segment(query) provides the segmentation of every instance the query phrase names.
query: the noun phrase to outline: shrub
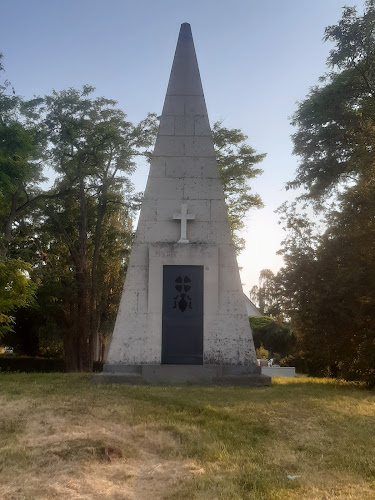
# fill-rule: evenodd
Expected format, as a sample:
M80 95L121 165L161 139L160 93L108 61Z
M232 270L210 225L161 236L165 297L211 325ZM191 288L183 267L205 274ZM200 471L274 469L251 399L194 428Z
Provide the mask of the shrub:
M34 357L30 357L0 356L0 372L23 372L27 373L36 372L65 372L65 364L63 359L39 358Z

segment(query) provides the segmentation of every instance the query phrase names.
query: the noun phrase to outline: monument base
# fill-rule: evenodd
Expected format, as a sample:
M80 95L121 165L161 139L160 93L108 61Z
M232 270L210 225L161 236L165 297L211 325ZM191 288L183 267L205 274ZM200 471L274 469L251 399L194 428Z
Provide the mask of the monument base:
M94 375L94 383L112 384L116 383L131 384L152 384L163 383L173 385L187 383L201 385L255 386L269 386L271 383L271 377L261 374L260 366L254 365L215 365L211 364L203 365L178 365L168 364L154 365L150 364L138 365L112 364L105 364L103 372Z

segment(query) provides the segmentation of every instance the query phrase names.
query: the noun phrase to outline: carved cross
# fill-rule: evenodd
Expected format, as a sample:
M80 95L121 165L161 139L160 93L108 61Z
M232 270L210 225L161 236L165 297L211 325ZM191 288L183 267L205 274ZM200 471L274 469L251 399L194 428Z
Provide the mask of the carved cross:
M195 215L187 213L187 205L182 203L181 208L181 213L179 214L174 214L173 217L174 220L181 220L181 236L178 242L179 243L189 243L189 241L187 238L187 220L193 220L195 219Z

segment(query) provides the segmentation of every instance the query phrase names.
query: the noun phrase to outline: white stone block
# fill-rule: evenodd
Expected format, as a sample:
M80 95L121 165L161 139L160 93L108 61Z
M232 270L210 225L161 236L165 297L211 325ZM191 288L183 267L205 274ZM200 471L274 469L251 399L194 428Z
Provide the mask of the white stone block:
M168 89L167 91L168 95L202 95L202 88L196 72L194 68L190 67L188 72L186 67L183 64L182 60L180 61L175 58L174 63L174 67L179 66L178 70L171 73Z
M148 310L148 292L146 286L144 289L138 290L133 289L127 290L125 298L126 302L126 313L131 315L135 315L139 313L145 314Z
M204 178L219 178L219 173L217 164L215 158L184 157L168 157L166 160L166 168L165 173L166 177L190 177L199 179Z
M139 313L136 315L128 314L126 308L126 303L123 304L124 295L123 295L120 306L110 347L107 358L108 363L126 362L131 363L127 360L134 359L138 359L142 356L140 346L137 342L140 339L147 338L148 326L148 315Z
M198 221L193 221L190 225L188 232L188 238L191 243L200 243L198 244L207 243L212 243L211 225L210 221L203 222L205 221L196 222Z
M188 223L189 229L188 239L193 243L207 243L212 244L229 243L231 238L230 233L229 226L224 223L211 222L197 219L189 224Z
M227 221L215 222L211 221L210 226L211 230L210 233L210 242L220 244L225 244L223 243L229 244L232 242L232 238L229 224L228 219Z
M195 220L188 222L188 226L192 226L200 222L210 222L210 202L207 200L190 200L186 202L188 209L188 213L195 215Z
M183 43L178 44L175 54L167 91L167 95L203 95L203 91L193 43L192 39L190 40L185 39Z
M201 177L204 178L215 178L220 179L220 175L218 165L216 160L216 156L211 158L205 158L201 160L202 162L202 173ZM221 188L222 190L222 185Z
M231 266L232 265L237 267L238 269L238 265L234 246L232 242L228 243L230 244L225 244L221 243L219 249L219 258L220 266L227 265Z
M166 157L171 156L185 156L186 145L185 142L188 138L177 136L159 136L156 142L153 157L162 156Z
M241 291L242 294L242 287L239 274L238 267L234 266L224 266L219 264L219 291Z
M238 342L228 335L226 338L220 337L215 338L215 337L210 338L206 343L204 353L204 364L224 364L235 365L240 364L240 355L239 351Z
M206 328L210 321L210 316L218 315L219 307L219 294L217 285L218 281L218 272L217 268L213 269L212 268L210 273L208 268L207 270L205 265L205 272L204 276L205 282L204 286L206 291L204 295L204 327L205 337L208 335L209 329Z
M184 115L185 113L185 100L184 96L175 96L167 95L165 99L162 115Z
M132 249L129 262L129 267L139 266L143 265L144 266L148 265L148 245L145 243L134 243Z
M175 177L179 178L186 177L192 177L197 178L201 177L201 173L202 169L201 164L197 158L183 157L168 157L166 163L166 177Z
M202 157L211 157L215 158L215 153L212 138L209 136L166 136L158 136L155 146L153 157L164 156L166 157L171 156L179 156Z
M220 179L213 179L207 178L200 179L190 178L185 178L183 182L184 182L184 197L186 200L193 199L202 199L211 200L216 199L223 200L223 193L221 184Z
M124 362L131 365L138 364L157 364L161 362L160 355L156 349L156 347L150 340L148 336L142 337L136 337L130 338L124 348L125 353L125 357Z
M171 221L173 218L173 214L180 210L182 201L173 199L160 199L156 201L156 216L158 221L162 220ZM188 209L189 211L189 206Z
M221 314L227 313L228 314L246 314L247 316L245 303L241 294L237 291L227 291L223 290L225 291L220 291L219 296L219 308Z
M256 359L248 320L246 316L237 314L219 314L215 319L210 326L211 330L208 335L207 341L205 344L205 362L210 363L236 364L255 363Z
M206 104L203 95L197 96L190 95L185 97L185 108L184 110L185 114L190 115L207 115Z
M143 222L144 221L156 221L156 207L157 201L153 199L144 199L142 203L141 211L139 219L139 221Z
M207 115L197 115L195 116L194 117L194 132L196 136L211 136L211 130L209 122L208 117Z
M154 177L165 177L166 175L166 159L162 157L152 157L150 167L149 178Z
M187 156L206 157L210 157L215 158L215 152L213 142L211 136L191 136L183 138L184 142L185 154Z
M158 132L158 136L169 135L174 135L175 131L175 117L172 115L162 115L160 118L159 128Z
M151 199L155 200L162 199L175 199L179 200L183 199L183 179L179 178L149 178L146 188L145 192L144 199Z
M223 222L223 221L227 222L228 220L228 216L227 207L225 202L223 198L219 200L211 200L210 204L211 208L211 221L216 222Z
M132 291L137 291L147 289L148 283L148 265L141 265L139 266L132 266L128 268L127 273L127 277L124 288L124 293L126 294L128 290L134 292Z
M180 238L181 234L181 226L178 220L173 220L159 220L155 222L145 222L145 231L144 242L148 243L152 243L163 242L173 243L177 242ZM189 236L189 229L188 231L188 238Z
M175 119L175 127L174 131L175 135L180 136L194 136L194 116L185 115L183 116L176 116Z

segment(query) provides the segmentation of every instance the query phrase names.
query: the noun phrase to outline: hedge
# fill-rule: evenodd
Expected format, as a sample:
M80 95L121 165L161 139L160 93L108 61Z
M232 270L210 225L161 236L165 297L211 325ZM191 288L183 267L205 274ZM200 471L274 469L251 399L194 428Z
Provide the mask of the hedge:
M65 372L65 363L63 359L43 358L20 356L0 356L0 372L20 372L27 373L38 372L42 373L55 372ZM93 372L102 372L103 368L103 363L98 361L93 363Z
M65 364L63 359L42 358L28 357L25 356L19 357L14 356L10 357L0 356L0 372L23 372L27 373L36 372L65 372Z

